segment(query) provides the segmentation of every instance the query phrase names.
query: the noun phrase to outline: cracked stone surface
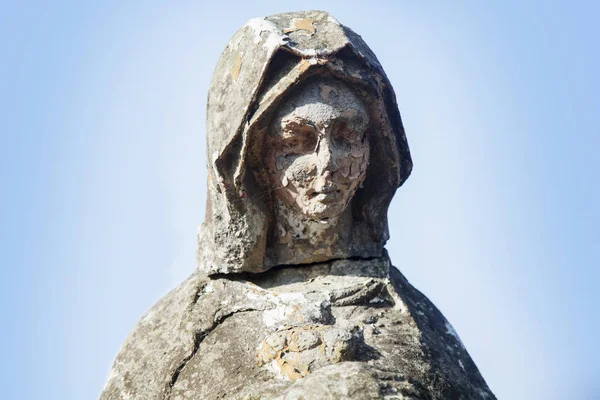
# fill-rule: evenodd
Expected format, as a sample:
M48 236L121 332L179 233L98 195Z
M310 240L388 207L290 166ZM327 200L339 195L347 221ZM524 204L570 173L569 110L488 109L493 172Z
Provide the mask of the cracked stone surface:
M128 337L114 363L100 400L269 399L382 399L445 400L495 399L452 326L426 297L410 285L389 259L384 246L388 238L387 208L395 192L409 176L412 163L394 92L377 58L359 36L323 11L309 11L281 14L251 20L236 33L220 57L211 82L207 111L208 190L206 216L198 236L198 270L150 309Z
M273 269L262 274L207 276L196 273L148 311L126 342L114 365L112 373L101 399L338 399L495 399L454 330L432 303L409 284L385 257L366 260L341 260L301 267L293 266Z

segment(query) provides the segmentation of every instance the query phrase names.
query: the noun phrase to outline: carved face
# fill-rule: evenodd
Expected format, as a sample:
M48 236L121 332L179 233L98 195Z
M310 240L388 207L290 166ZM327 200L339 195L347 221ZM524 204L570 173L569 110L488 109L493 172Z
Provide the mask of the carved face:
M365 176L369 158L369 143L366 136L369 123L369 117L364 103L353 91L341 82L327 79L313 80L298 89L285 99L284 104L277 111L269 129L264 154L265 165L277 198L288 207L312 219L325 220L340 215L349 203Z

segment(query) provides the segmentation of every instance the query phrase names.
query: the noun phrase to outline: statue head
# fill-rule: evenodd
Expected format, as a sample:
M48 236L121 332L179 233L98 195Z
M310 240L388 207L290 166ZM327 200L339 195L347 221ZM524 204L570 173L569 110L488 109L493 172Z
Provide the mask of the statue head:
M409 175L412 164L393 90L379 62L360 37L323 11L309 11L283 14L251 20L235 34L220 58L212 78L207 110L207 144L209 176L206 217L199 233L198 261L200 269L210 274L265 271L273 266L312 263L330 259L379 257L388 238L387 209L395 191Z

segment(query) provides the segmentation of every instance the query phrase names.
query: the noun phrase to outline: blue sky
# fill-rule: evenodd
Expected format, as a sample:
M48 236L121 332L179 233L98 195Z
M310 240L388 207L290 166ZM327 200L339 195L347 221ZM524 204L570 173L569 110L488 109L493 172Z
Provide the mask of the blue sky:
M301 7L326 10L362 35L378 56L396 91L415 165L413 175L398 192L390 208L390 254L395 265L438 306L454 326L490 386L500 399L600 399L599 290L600 244L599 134L600 90L597 16L600 8L595 2L476 2L370 1L356 4L308 0ZM212 69L229 38L249 18L298 9L277 1L247 2L22 2L2 5L0 16L0 76L3 154L0 167L2 182L2 281L3 398L20 399L97 399L118 348L144 311L194 270L195 233L205 214L205 100Z

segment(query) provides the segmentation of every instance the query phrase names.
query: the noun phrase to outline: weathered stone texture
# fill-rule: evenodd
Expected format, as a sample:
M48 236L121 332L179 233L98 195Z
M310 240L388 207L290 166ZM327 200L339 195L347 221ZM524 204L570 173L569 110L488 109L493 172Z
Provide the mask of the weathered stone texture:
M402 275L384 257L370 260L342 260L308 266L278 268L259 275L228 275L208 277L195 274L154 306L141 320L116 360L110 379L101 399L330 399L495 399L453 329L429 300L410 285Z

